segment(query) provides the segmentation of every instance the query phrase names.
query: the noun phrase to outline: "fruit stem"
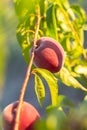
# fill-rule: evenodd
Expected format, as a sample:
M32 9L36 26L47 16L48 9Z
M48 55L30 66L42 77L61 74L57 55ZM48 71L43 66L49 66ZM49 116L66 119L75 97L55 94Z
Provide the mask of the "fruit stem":
M24 81L22 87L21 91L20 92L19 102L16 115L14 127L14 130L19 130L19 127L20 115L23 102L24 96L26 89L26 88L28 84L28 82L30 78L31 74L31 70L33 62L34 56L34 51L36 47L37 36L38 34L40 23L41 18L40 15L40 9L38 4L37 7L37 17L36 28L34 36L33 50L31 56L29 64L27 70Z

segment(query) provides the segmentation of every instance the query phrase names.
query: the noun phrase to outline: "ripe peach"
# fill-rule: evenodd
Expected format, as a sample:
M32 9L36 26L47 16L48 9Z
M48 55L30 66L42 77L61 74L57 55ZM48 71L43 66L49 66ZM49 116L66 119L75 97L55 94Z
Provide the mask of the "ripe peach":
M65 56L64 51L60 43L59 43L55 40L53 38L47 37L40 37L42 38L38 39L36 45L38 46L35 48L34 55L35 53L34 61L34 65L37 67L46 69L52 72L53 73L55 73L59 71L63 65ZM33 49L31 47L30 56Z
M40 118L40 116L36 109L30 104L26 102L23 102L22 108L21 111L20 119L19 124L19 130L33 130L34 123ZM17 109L18 103L18 101L14 102L10 104L4 109L3 114L3 130L13 130L14 128L15 117Z

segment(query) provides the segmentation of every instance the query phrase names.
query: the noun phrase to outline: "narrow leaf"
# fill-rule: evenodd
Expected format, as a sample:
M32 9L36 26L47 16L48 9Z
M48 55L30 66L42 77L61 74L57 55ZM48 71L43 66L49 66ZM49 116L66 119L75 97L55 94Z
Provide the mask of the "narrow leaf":
M86 13L85 12L79 5L75 4L71 6L72 11L75 12L80 19L79 18L80 22L86 22Z
M83 74L83 75L87 76L87 66L79 65L75 67L75 72L79 74Z
M20 20L26 17L27 13L28 15L32 14L35 14L37 9L36 5L39 5L41 7L40 11L41 9L41 14L43 14L44 10L42 13L42 11L44 8L44 0L14 0L15 9L16 13L18 16Z
M17 14L19 17L20 18L26 16L27 13L35 13L35 10L36 0L29 0L31 1L27 0L14 0L15 9ZM38 3L38 0L37 1Z
M58 40L57 34L57 30L56 19L55 12L56 14L55 10L56 12L56 8L54 4L51 4L47 10L46 17L47 25L48 33L49 31L49 36L54 38L54 39Z
M47 70L39 68L35 68L35 70L34 68L32 73L39 73L46 81L50 90L51 97L52 101L52 105L55 106L57 105L58 89L58 86L56 77L50 72Z
M74 78L67 69L63 67L61 71L60 71L58 75L59 75L60 80L66 85L74 88L79 88L85 91L87 91L87 89Z
M16 30L16 34L18 42L22 50L22 52L26 62L29 63L29 49L31 44L30 43L31 41L30 40L31 36L32 38L33 32L30 27L31 26L30 23L31 25L31 20L30 19L32 18L28 17L27 18L21 21L18 25Z
M36 74L35 75L35 90L37 98L41 106L42 106L43 101L45 97L45 90L44 85L40 77Z

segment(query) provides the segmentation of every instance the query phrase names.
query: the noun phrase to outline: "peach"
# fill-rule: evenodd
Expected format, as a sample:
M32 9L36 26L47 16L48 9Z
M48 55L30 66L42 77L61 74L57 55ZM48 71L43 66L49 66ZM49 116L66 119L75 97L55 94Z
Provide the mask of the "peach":
M35 48L34 55L35 53L34 58L34 62L33 62L35 66L41 68L46 69L52 72L52 73L56 73L56 72L60 71L61 67L63 66L64 62L65 55L64 50L60 43L59 43L55 40L53 38L47 37L42 37L38 39L36 43L37 47ZM30 54L30 56L33 49L34 48L32 48L31 47Z
M36 121L37 120L41 117L40 116L36 109L30 104L26 102L23 102L21 112L19 123L19 129L17 130L33 130L33 127ZM4 109L3 114L3 130L13 130L14 128L15 117L17 109L18 103L18 101L14 102L10 104Z

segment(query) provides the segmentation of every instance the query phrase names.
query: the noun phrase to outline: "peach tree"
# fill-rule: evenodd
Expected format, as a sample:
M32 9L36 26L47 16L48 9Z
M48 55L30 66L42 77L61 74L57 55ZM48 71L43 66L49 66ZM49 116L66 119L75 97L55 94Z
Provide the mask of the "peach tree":
M75 121L75 114L79 115L80 108L83 112L87 106L86 96L82 104L78 110L73 110L73 103L65 96L59 94L58 89L59 82L66 85L68 87L72 87L75 89L80 89L87 92L87 86L86 88L87 82L87 50L84 46L85 39L84 38L84 33L86 26L87 19L86 18L86 13L79 5L75 4L71 5L68 0L14 0L14 4L16 13L18 17L19 22L17 27L16 32L17 39L22 51L25 61L28 66L27 70L21 91L19 98L19 102L18 107L16 111L14 123L14 130L19 130L19 122L21 115L22 104L24 99L24 95L26 91L27 86L31 76L34 75L34 86L37 99L40 105L43 106L43 102L45 99L46 93L44 81L46 82L50 91L51 100L51 104L46 109L47 113L46 117L37 122L35 129L56 130L71 129L75 129L78 127L78 129L83 129L87 127L87 125L82 126L80 123L79 127L78 125L80 121L81 116L84 120L84 115L86 115L86 110L84 114L82 113L80 118ZM68 113L71 113L67 115L65 108L69 108ZM77 120L77 125L73 126L76 122ZM30 130L26 128L22 130ZM10 130L9 128L4 130Z

